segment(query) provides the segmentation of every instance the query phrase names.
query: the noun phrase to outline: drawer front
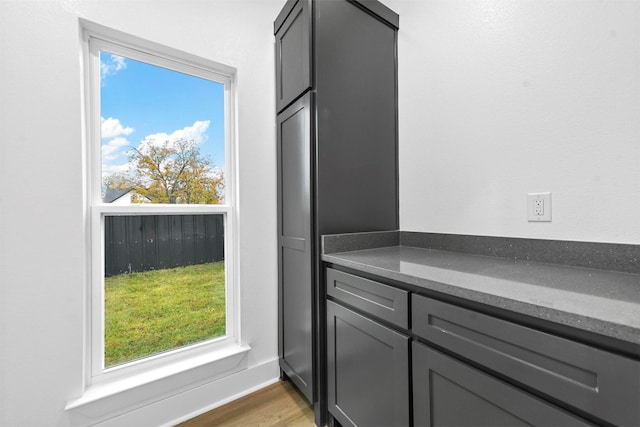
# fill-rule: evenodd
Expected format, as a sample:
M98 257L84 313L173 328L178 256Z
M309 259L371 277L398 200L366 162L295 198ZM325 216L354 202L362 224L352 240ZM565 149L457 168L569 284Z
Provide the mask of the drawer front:
M326 271L327 289L327 294L338 300L378 318L396 325L401 328L408 329L408 317L409 292L340 271L329 268L328 267Z
M415 335L449 350L505 376L613 424L627 426L640 426L640 362L582 344L459 307L414 294L412 300L412 330Z

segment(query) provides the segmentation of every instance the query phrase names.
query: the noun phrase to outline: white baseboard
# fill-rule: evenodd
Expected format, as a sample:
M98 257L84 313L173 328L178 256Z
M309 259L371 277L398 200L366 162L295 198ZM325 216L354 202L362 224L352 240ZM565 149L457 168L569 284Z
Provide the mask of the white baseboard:
M206 412L259 389L276 382L279 378L279 369L278 358L177 394L134 410L116 417L103 421L96 425L102 427L119 427L132 426L143 427L172 426Z
M246 388L235 394L219 400L206 406L202 407L195 411L172 421L172 422L166 425L168 427L185 421L224 405L235 400L245 396L279 381L280 374L278 360L276 359L253 369L255 370L259 368L262 372L255 372L252 370L251 374L253 382L263 380L256 385ZM237 374L238 376L242 374Z

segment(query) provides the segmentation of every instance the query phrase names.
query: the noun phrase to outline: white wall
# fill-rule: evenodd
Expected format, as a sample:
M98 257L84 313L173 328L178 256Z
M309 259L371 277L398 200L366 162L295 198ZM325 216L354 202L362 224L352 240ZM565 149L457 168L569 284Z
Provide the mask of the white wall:
M80 49L79 17L143 38L238 68L238 100L241 225L242 338L250 346L249 369L267 366L267 378L277 377L277 310L274 61L272 22L282 6L283 0L127 1L51 0L47 1L1 0L0 5L0 409L0 426L69 426L70 416L63 410L67 401L80 395L82 388L84 291L86 287L82 267L86 258L83 224L83 174ZM226 380L195 391L179 402L183 412L193 411L210 404L265 381L263 368L259 377L245 376L242 383ZM117 419L120 425L139 425L146 419L155 424L183 414L166 412L162 402L152 408Z
M427 232L629 243L640 244L640 1L592 0L556 1L546 0L382 0L400 14L399 57L400 167L400 229ZM532 192L552 192L552 223L527 223L526 194Z
M640 244L640 1L425 0L383 0L402 16L399 36L401 229L417 231L616 242ZM71 421L63 409L67 401L79 395L82 388L84 279L81 266L85 262L82 195L82 133L79 17L238 68L241 223L243 338L251 345L250 368L268 365L277 357L276 309L274 77L272 23L284 0L187 0L179 1L0 0L0 426L66 426ZM239 384L226 380L174 398L187 412L233 395ZM526 192L553 192L553 223L527 224L524 205ZM145 420L162 421L167 405L162 402L113 422L138 426ZM248 376L240 386L248 388L265 379Z

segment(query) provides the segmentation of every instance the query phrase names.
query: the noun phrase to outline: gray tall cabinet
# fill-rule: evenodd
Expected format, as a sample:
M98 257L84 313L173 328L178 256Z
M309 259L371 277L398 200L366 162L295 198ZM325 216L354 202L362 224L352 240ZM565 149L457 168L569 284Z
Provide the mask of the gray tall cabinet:
M332 0L288 0L275 20L278 187L279 319L279 353L281 370L313 404L317 425L324 424L326 415L326 314L324 276L320 262L320 235L364 231L396 230L398 225L397 112L397 63L396 56L398 15L378 1Z

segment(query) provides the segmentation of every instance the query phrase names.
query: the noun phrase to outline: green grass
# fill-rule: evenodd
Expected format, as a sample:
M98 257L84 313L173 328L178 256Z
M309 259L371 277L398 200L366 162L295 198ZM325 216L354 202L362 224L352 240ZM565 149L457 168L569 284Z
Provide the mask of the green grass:
M206 264L114 276L105 278L105 367L109 367L223 335L225 334L225 283L224 262L215 262Z

